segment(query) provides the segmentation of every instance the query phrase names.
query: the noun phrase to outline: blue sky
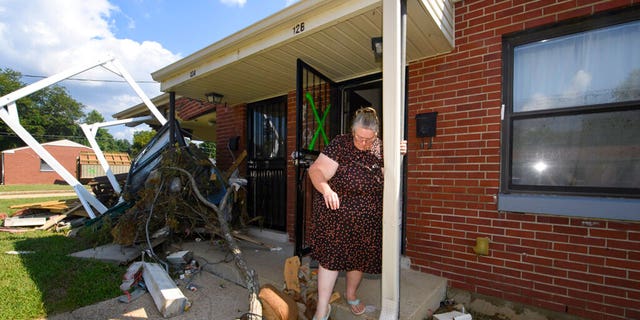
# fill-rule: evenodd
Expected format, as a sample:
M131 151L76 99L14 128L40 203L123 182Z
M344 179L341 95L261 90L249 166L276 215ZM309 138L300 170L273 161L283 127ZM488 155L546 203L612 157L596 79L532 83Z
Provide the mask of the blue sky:
M122 10L114 15L115 33L118 37L132 39L139 42L151 40L161 43L164 47L172 52L186 56L254 23L282 9L292 1L278 0L248 0L243 1L197 0L180 1L176 0L115 0L110 1Z
M150 99L161 93L157 83L151 83L151 73L169 64L187 56L291 5L296 0L56 0L0 0L0 68L9 68L30 76L50 76L77 66L97 61L108 54L116 58L140 85ZM142 102L126 83L69 80L58 83L67 88L72 97L85 105L85 113L97 109L108 121L113 119L110 115ZM122 80L101 68L96 68L75 76L79 78L99 80ZM117 126L108 129L118 139L131 139L133 131L147 129L143 127L132 128ZM41 80L36 77L23 77L22 82L29 83Z

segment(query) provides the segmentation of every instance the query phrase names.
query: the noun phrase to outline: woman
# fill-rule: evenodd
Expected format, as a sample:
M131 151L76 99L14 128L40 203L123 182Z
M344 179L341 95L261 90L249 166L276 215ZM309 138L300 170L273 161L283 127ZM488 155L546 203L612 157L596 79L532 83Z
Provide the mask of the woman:
M345 297L353 314L358 315L365 313L365 305L360 302L356 293L364 273L377 274L381 273L382 243L382 223L383 163L381 140L378 138L379 124L375 109L369 107L356 110L350 134L336 136L312 164L308 171L312 184L319 194L315 195L313 204L314 226L311 239L312 257L319 262L318 279L318 296L317 309L313 319L328 319L331 309L329 302L339 271L346 270L346 288ZM400 143L401 154L406 154L406 141Z

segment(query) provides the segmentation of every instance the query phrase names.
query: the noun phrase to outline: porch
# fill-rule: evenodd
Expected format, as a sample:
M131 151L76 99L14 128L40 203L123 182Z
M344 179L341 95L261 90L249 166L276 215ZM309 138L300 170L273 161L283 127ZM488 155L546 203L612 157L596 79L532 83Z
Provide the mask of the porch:
M285 260L293 255L294 249L293 243L289 242L286 234L265 230L251 229L249 233L250 237L263 245L246 241L238 241L243 257L249 267L255 271L260 285L271 284L280 290L284 285L284 272ZM445 299L447 287L447 279L409 269L407 264L401 268L400 277L400 315L398 319L413 320L421 320L426 318L439 307L441 301ZM245 280L227 254L226 245L215 245L210 242L188 242L180 244L180 250L190 250L205 270L231 282L244 286ZM379 275L365 275L358 292L360 300L368 306L372 306L376 309L361 316L353 316L344 300L340 299L332 304L332 319L344 320L353 319L378 319L380 314L381 279ZM338 278L334 291L343 294L346 282L342 273ZM299 303L300 312L300 319L306 319L302 316L305 307ZM310 257L304 257L301 262L302 265L310 263Z

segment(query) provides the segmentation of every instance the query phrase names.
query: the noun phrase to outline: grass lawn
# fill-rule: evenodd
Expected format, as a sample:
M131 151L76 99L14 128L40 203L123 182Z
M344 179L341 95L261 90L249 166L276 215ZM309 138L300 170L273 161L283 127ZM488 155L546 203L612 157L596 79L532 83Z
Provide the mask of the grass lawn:
M67 190L71 191L75 190L69 185L63 184L32 184L28 185L0 185L0 192L23 191L48 191Z
M79 243L77 239L67 237L63 234L45 231L32 231L21 234L0 233L0 294L3 298L3 303L0 303L0 319L31 319L42 318L54 314L72 310L120 295L119 285L126 268L102 262L68 257L70 253L85 249L86 245ZM33 253L17 254L7 254L6 251L32 251Z
M41 319L50 315L72 310L120 295L119 286L126 267L90 260L69 257L68 254L88 248L91 244L83 243L76 238L70 238L61 233L50 231L30 231L25 233L16 234L0 232L0 294L4 302L0 304L0 319ZM72 196L60 197L0 199L0 211L12 216L17 210L8 207L19 204L37 203L55 200L63 200L77 198ZM69 185L40 185L38 186L0 186L0 191L63 190L73 190ZM5 253L9 251L32 251L32 253L18 255Z

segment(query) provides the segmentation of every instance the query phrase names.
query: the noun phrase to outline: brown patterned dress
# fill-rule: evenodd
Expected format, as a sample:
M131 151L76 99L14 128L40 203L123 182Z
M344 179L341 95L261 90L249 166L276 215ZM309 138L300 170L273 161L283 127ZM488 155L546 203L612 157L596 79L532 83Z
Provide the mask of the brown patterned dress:
M326 207L323 196L316 190L314 194L313 205L313 213L314 225L311 238L312 256L322 266L330 270L358 270L366 273L375 274L381 273L382 251L382 212L383 178L382 168L383 164L380 139L376 138L372 150L362 151L356 148L352 134L344 134L337 137L321 152L339 164L338 168L334 176L328 182L331 188L338 194L340 201L340 209L332 210Z

